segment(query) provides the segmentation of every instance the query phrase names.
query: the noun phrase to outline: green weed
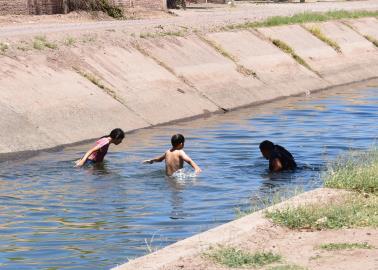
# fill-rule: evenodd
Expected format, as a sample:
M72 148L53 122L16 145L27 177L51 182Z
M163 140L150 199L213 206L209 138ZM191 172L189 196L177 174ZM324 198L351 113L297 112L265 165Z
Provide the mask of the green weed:
M286 53L291 55L294 60L308 69L320 76L320 74L316 71L311 68L311 67L305 60L295 53L295 51L287 44L281 40L275 39L271 41L275 46L279 48Z
M336 52L341 53L341 49L339 45L333 40L327 37L320 29L321 28L315 27L306 28L308 27L305 28L316 37L322 41L327 44L335 50Z
M295 207L290 207L283 209L278 209L265 212L266 217L270 219L275 223L293 229L335 229L361 227L378 227L378 197L374 195L371 195L367 197L360 194L353 194L337 202L333 202L328 204L314 204Z
M374 247L365 242L366 243L333 243L323 244L319 246L319 248L330 251L337 250L356 249L373 249Z
M87 34L82 37L82 42L85 43L92 43L96 41L97 39L97 35L95 34Z
M369 41L373 43L377 48L378 46L378 39L375 39L374 37L367 35L363 36Z
M162 31L164 32L160 32L150 33L151 32L144 33L140 33L139 37L142 38L146 39L147 38L154 38L158 37L173 36L181 37L185 36L185 31Z
M233 56L229 53L219 44L213 41L208 39L205 37L201 35L198 35L199 38L206 43L212 47L219 53L226 58L234 62L238 62L237 61L236 57Z
M103 84L99 78L98 78L94 75L90 73L88 73L77 68L75 68L76 72L88 80L95 85L101 89L106 93L121 103L123 103L123 101L117 96L116 92Z
M71 37L66 37L64 41L64 44L67 46L71 46L75 45L76 41L77 42L75 38Z
M124 16L123 10L108 0L71 0L70 2L69 0L70 10L76 10L97 11L101 11L108 14L109 16L117 19L121 19L125 17Z
M281 256L270 252L257 252L252 254L248 252L231 247L220 247L205 254L205 256L211 259L215 262L225 266L234 268L239 267L243 267L250 266L254 267L267 265L281 260Z
M371 150L366 152L349 152L348 154L341 157L330 165L325 176L325 186L331 188L346 189L361 192L372 193L378 195L378 150Z
M365 10L358 11L354 11L339 10L335 11L331 11L323 13L321 12L307 12L301 13L291 16L276 16L268 18L266 20L258 22L248 22L240 24L234 24L224 27L224 28L232 30L233 29L243 29L263 27L269 27L282 25L301 24L313 22L322 22L331 20L348 19L366 17L378 17L378 11L363 11Z
M9 45L5 43L0 42L0 53L4 53L9 49Z
M205 37L201 35L197 34L198 37L203 41L209 45L213 48L220 54L224 57L232 61L236 64L236 71L245 76L251 76L257 78L257 73L252 70L247 68L242 65L238 64L238 59L234 56L229 53L219 44L213 41L208 39Z
M58 45L54 43L47 40L45 36L35 36L33 42L33 48L37 50L42 50L46 48L53 49L57 49Z

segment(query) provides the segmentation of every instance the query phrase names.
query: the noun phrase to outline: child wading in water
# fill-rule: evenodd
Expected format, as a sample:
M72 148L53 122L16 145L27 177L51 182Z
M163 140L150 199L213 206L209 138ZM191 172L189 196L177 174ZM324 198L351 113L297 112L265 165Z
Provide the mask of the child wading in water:
M196 174L198 174L202 171L196 163L183 151L185 140L184 136L180 134L172 135L171 142L173 147L169 150L168 150L161 156L157 158L149 160L142 162L146 164L151 164L155 162L161 162L165 159L166 167L166 175L171 176L177 171L183 168L183 162L186 162L194 168Z
M124 132L120 129L118 128L113 130L112 130L110 134L101 138L97 141L95 146L86 153L83 158L77 161L76 162L76 167L80 167L87 163L95 163L102 162L104 159L105 155L106 155L110 144L114 144L117 145L121 143L125 136Z

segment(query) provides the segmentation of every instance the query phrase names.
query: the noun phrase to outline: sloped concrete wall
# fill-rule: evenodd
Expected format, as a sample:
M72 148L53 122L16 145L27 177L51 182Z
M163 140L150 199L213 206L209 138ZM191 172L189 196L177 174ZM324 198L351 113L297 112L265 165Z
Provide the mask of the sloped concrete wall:
M140 44L148 54L157 59L170 68L177 76L181 77L203 94L216 105L227 110L247 105L264 99L264 95L261 90L264 85L262 82L252 76L244 76L236 71L236 64L219 54L211 47L195 36L185 38L181 37L173 37L157 40L145 41Z
M0 107L7 115L1 114L1 122L3 127L0 132L0 138L15 138L10 141L2 140L0 148L2 153L31 150L36 150L75 142L98 137L108 134L114 128L120 126L127 126L129 130L149 126L146 122L84 78L71 70L62 68L52 69L45 58L40 56L27 59L14 60L9 58L1 58L0 73ZM19 137L26 134L21 144ZM10 130L4 127L11 126Z
M219 110L220 108L194 89L187 85L153 60L130 46L126 48L114 47L109 46L101 50L86 50L76 53L83 56L88 68L92 71L115 91L117 96L131 109L149 123L154 125L191 117Z
M257 31L243 31L210 33L205 36L169 37L142 39L129 43L87 45L83 48L68 48L58 52L68 57L54 57L60 61L52 61L46 52L13 58L0 56L0 155L23 151L39 150L100 137L118 126L127 131L219 111L227 110L284 97L378 77L378 49L362 35L368 34L377 38L377 19L361 19L347 22L352 28L340 22L331 22L316 24L326 36L338 43L341 49L341 54L313 35L302 26L296 25L257 29ZM273 46L270 39L280 39L292 47L296 53L307 62L310 68L300 65L288 54ZM255 75L242 70L254 71Z
M375 18L365 18L361 19L355 20L350 20L346 21L346 25L347 24L353 28L359 33L362 35L366 36L370 36L378 40L378 20Z
M359 80L363 77L366 78L373 77L376 71L371 72L363 63L358 60L360 58L358 54L352 54L346 47L346 42L352 42L355 37L352 29L347 29L346 25L343 27L338 23L326 23L333 28L328 29L325 24L319 24L319 27L327 32L330 38L334 37L340 41L340 35L347 41L342 43L345 50L347 49L345 53L338 53L330 46L313 35L302 26L296 25L284 26L258 29L259 32L272 39L277 39L286 43L316 71L327 81L333 85L345 84ZM370 44L367 49L371 51L366 53L374 57ZM371 59L373 64L375 60Z
M312 72L296 62L293 58L286 54L276 47L268 40L253 33L248 31L236 31L234 32L221 32L208 34L207 37L235 58L238 63L256 72L265 85L275 88L280 95L292 95L330 86L327 82Z

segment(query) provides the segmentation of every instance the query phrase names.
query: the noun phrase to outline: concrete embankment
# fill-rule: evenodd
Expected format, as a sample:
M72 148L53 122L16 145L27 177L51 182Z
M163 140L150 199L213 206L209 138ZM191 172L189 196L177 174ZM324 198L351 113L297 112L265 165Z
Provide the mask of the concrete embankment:
M94 45L79 46L41 52L33 52L20 56L0 56L0 110L2 117L0 125L0 155L5 156L10 153L39 150L78 142L102 136L115 127L120 127L128 131L220 111L225 111L287 96L300 94L378 77L378 49L364 35L378 40L378 22L374 17L343 22L333 21L314 25L327 37L337 43L342 51L337 51L307 30L315 24L302 26L296 25L191 35L184 37L168 35L163 37L152 37L145 39L135 39L128 42L106 42L100 46ZM272 40L278 40L291 48L300 61L288 51L273 45Z

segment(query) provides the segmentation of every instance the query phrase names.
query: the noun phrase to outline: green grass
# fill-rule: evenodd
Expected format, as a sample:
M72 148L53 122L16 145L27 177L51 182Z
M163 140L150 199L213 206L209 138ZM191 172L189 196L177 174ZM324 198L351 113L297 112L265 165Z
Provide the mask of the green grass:
M278 209L265 212L266 217L270 219L275 223L293 229L315 229L319 230L324 229L340 229L345 228L368 227L378 228L378 197L374 195L367 196L367 197L360 194L354 194L341 199L342 200L326 204L314 204L295 207L290 207L283 209Z
M378 195L378 150L374 149L366 152L351 152L346 155L341 157L329 166L327 173L325 176L325 186L331 188L345 189L368 193L372 193Z
M76 45L74 44L78 41L73 37L66 37L64 40L63 44L67 46L71 46Z
M234 62L238 62L237 61L236 57L235 57L228 52L219 44L209 39L202 35L198 35L199 38L206 43L212 47L219 53L226 58Z
M197 36L203 41L213 48L220 54L224 57L230 60L236 64L236 71L245 76L251 76L257 78L257 74L253 70L249 69L242 65L238 64L238 59L225 50L221 45L211 40L210 40L204 36L198 34Z
M251 253L231 247L220 247L209 252L204 255L209 258L215 262L225 266L233 268L242 267L255 267L267 265L275 262L279 262L281 260L281 256L270 252L261 252Z
M367 35L363 36L369 41L373 43L377 48L378 46L378 39L375 39L374 37Z
M37 50L42 50L46 48L52 49L56 49L58 48L57 44L54 43L47 40L45 36L35 36L33 42L33 48Z
M142 38L146 39L147 38L154 38L159 37L172 36L181 37L185 36L186 31L182 30L183 31L170 31L156 32L152 33L150 32L144 33L140 33L139 37Z
M227 29L243 29L263 27L269 27L282 25L299 24L314 22L322 22L331 20L348 19L367 17L378 17L378 11L363 11L365 10L357 11L352 11L339 10L335 11L331 11L323 13L319 12L306 12L298 14L291 16L277 16L271 17L263 21L259 22L248 22L240 24L234 24L224 27Z
M330 251L338 250L357 249L373 249L374 247L365 242L366 243L329 243L320 245L319 248Z
M333 40L327 37L320 29L321 28L315 27L311 27L307 28L306 26L306 29L316 37L322 41L327 44L335 50L336 52L341 53L341 49L339 45Z
M102 83L102 81L94 75L90 73L88 73L80 69L76 68L74 68L78 74L79 74L101 89L106 93L121 103L123 103L122 99L119 98L116 93L113 89L111 89Z
M124 18L124 14L122 9L117 6L113 4L113 1L105 0L71 0L69 4L72 11L76 10L97 11L101 11L107 14L111 17L118 19L122 19Z
M0 42L0 53L4 53L9 49L9 45L5 43Z
M272 42L274 45L286 53L291 55L293 59L301 65L305 67L315 73L319 76L321 75L316 71L311 68L311 67L305 60L295 53L294 49L293 49L287 44L284 41L276 39L273 39Z

